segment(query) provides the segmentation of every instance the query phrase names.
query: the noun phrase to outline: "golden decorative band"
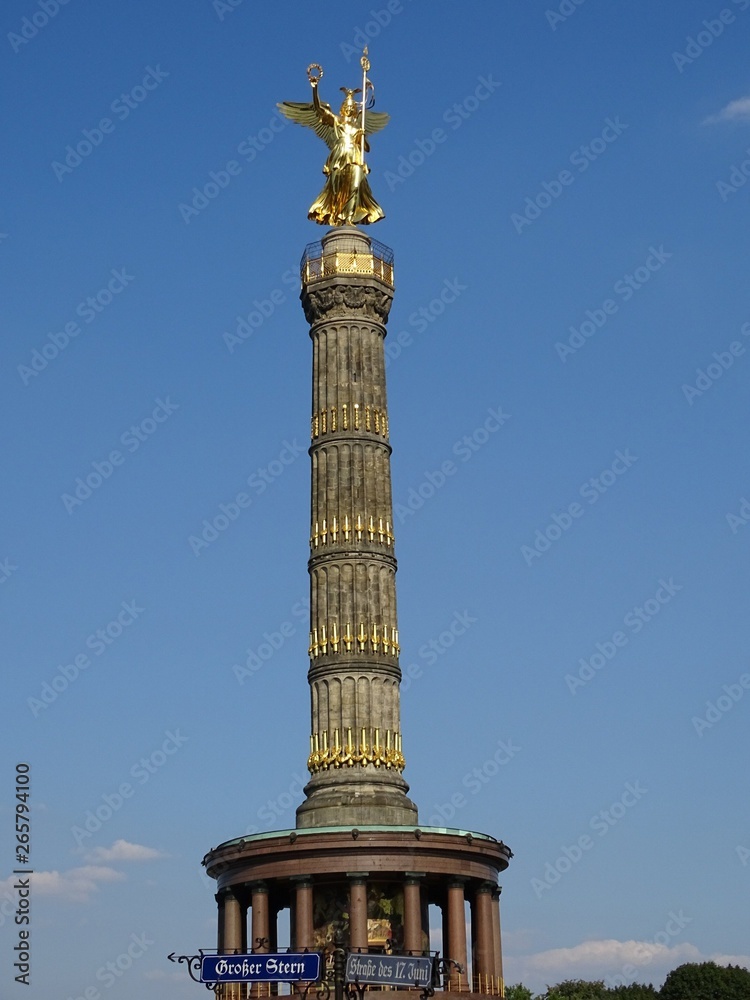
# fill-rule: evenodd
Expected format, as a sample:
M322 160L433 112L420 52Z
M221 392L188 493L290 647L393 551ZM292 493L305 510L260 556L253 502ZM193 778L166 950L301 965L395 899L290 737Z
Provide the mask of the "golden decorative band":
M315 439L330 432L354 430L363 430L377 434L387 439L389 432L389 423L387 414L378 408L372 408L368 405L363 407L358 403L354 403L351 407L347 404L343 404L340 408L336 406L323 409L314 414L311 420L311 439Z
M365 539L391 547L395 540L389 521L378 518L377 525L373 516L368 517L358 514L350 519L347 514L341 522L334 516L329 525L325 517L320 523L316 521L310 537L310 548L314 549L329 544L336 544L340 542L361 541Z
M357 632L353 633L351 624L347 623L344 631L340 633L338 622L320 624L311 630L308 654L312 660L321 655L356 652L362 654L371 652L397 656L400 651L398 628L381 625L374 624L368 628L364 623L360 623Z
M381 743L380 728L371 729L372 742L368 742L368 732L363 726L358 747L353 743L351 726L347 730L346 744L342 746L340 740L340 730L334 730L333 741L329 747L328 730L310 736L310 746L311 750L307 766L311 773L358 764L362 766L372 765L376 768L382 766L388 769L403 770L405 766L405 759L403 755L401 734L389 730L385 730L385 742Z

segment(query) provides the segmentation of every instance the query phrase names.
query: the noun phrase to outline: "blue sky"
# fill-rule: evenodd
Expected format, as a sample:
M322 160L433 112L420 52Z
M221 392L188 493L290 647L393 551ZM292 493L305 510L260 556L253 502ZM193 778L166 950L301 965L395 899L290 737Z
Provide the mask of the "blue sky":
M502 836L516 854L502 881L506 977L538 988L569 976L658 982L675 965L704 956L749 963L745 925L750 869L750 810L744 779L750 699L747 614L750 493L746 459L750 310L747 288L750 106L747 54L750 2L562 3L333 2L322 5L184 0L141 3L11 0L2 12L5 153L2 158L3 382L6 476L2 564L5 700L0 890L3 996L79 997L91 986L109 1000L195 997L197 988L164 958L214 944L216 903L199 861L211 846L249 831L290 827L304 777L308 735L306 589L310 348L294 276L303 247L324 233L305 216L320 187L324 149L317 137L277 118L277 100L307 100L306 65L324 66L323 99L358 83L361 39L368 38L378 106L393 119L372 141L371 186L387 217L370 232L395 250L396 292L387 341L402 664L405 771L421 818ZM13 862L13 767L32 765L33 987L25 992L7 972L17 930L7 912ZM189 542L243 490L253 502L205 548ZM139 956L112 982L96 973L131 948ZM112 815L90 834L85 819L108 803ZM262 664L240 680L234 667Z

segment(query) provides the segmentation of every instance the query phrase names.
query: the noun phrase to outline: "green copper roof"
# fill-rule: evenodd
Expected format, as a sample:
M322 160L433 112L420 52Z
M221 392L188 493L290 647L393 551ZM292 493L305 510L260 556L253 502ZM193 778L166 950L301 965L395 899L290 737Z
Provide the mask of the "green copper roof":
M216 850L243 843L249 843L296 834L297 838L312 835L330 833L344 833L356 829L361 832L398 832L407 833L419 830L423 833L458 836L470 836L476 839L492 842L497 842L496 838L485 834L459 829L419 826L412 827L392 825L364 825L355 827L349 826L332 826L272 831L239 837L222 843L211 850Z

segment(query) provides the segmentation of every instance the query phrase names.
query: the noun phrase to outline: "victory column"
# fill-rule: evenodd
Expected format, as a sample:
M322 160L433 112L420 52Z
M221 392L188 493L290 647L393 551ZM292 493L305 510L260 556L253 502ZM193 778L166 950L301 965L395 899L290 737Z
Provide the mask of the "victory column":
M393 292L393 252L357 228L384 218L368 183L367 137L385 127L390 116L373 110L373 92L365 48L361 89L346 89L338 114L318 97L322 67L310 65L311 103L281 102L279 108L291 120L314 130L330 150L323 169L325 185L307 213L310 219L329 228L322 240L305 248L301 269L301 299L314 349L311 423L310 628L308 680L311 692L310 779L297 812L296 829L232 839L211 850L203 860L209 875L217 880L219 955L257 956L277 950L277 914L289 907L292 953L321 952L325 979L314 987L318 992L367 989L394 989L392 977L407 963L426 962L431 984L418 969L412 979L396 979L396 988L468 994L503 994L498 878L513 854L503 842L482 833L419 826L416 806L407 796L399 701L400 673L390 464L391 448L386 392L384 342ZM216 986L218 996L240 1000L279 987L241 982ZM430 950L429 905L441 909L442 953L437 962ZM379 963L366 955L396 956ZM466 902L472 913L467 941Z

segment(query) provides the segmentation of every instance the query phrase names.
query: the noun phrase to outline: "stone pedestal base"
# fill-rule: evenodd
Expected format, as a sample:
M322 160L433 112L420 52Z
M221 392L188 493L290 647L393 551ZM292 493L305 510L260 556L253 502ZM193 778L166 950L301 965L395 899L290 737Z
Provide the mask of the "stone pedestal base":
M417 826L417 806L407 797L408 785L400 776L390 772L378 772L371 768L367 772L357 769L350 772L335 772L332 780L328 773L314 776L305 787L306 800L296 809L296 826L302 829L366 825Z

